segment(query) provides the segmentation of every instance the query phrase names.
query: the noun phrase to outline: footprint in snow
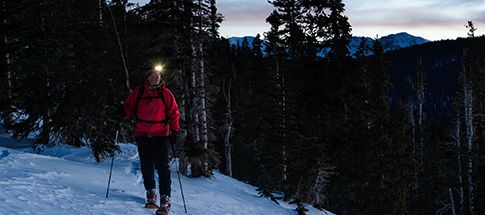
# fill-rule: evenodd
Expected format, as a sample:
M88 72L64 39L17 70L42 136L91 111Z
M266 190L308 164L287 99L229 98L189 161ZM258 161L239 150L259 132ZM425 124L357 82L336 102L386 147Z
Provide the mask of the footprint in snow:
M2 159L8 156L10 153L8 150L3 150L1 154L0 155L0 159Z

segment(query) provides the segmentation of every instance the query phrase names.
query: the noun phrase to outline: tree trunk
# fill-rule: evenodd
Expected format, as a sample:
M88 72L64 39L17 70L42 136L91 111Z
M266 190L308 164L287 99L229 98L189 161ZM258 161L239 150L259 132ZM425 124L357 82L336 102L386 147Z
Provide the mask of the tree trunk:
M424 141L423 126L422 121L423 123L423 114L424 94L424 84L422 71L418 71L417 82L418 86L418 123L419 143L419 159L421 163L422 164L423 164L424 154Z
M206 150L208 149L208 132L207 119L206 102L205 79L205 73L203 53L202 42L199 42L198 54L200 55L198 60L199 64L199 68L198 81L199 82L198 91L200 104L199 108L200 116L200 132L201 140L203 145L203 149ZM208 173L208 158L206 157L203 162L203 169L204 173Z
M191 148L197 149L201 144L199 108L200 98L199 93L197 87L197 82L199 66L198 57L197 51L195 43L194 38L196 34L194 34L194 20L192 16L192 8L186 8L186 10L189 10L191 15L188 29L189 33L188 44L187 44L190 62L190 66L188 67L187 82L187 90L186 92L188 96L188 108L188 114L190 114L190 124L191 132L189 132L191 140L189 144L192 144ZM195 178L201 175L202 164L201 160L192 160L191 165L192 174Z
M193 102L194 102L191 85L192 83L191 78L193 73L190 66L186 66L185 72L184 97L182 105L183 111L181 114L181 118L185 123L185 133L184 131L185 138L185 143L186 147L196 144L195 129L193 113ZM187 159L182 159L179 168L180 172L184 175L187 175L188 165L189 164Z
M7 100L8 100L4 115L5 119L4 123L6 127L11 127L9 126L13 123L11 115L11 111L12 93L12 83L11 62L11 56L8 43L9 43L9 40L7 30L8 21L7 17L8 12L7 11L7 1L3 0L2 3L3 8L2 11L4 15L3 23L4 27L4 46L6 50L5 51L5 64L7 83Z
M195 108L197 103L195 91L195 60L193 36L193 25L192 4L191 0L186 0L180 6L180 17L178 17L182 24L187 25L183 28L176 28L179 30L178 34L182 38L179 40L180 48L180 59L187 59L191 63L183 65L184 72L183 77L184 86L183 84L184 94L182 106L183 110L181 113L181 118L185 122L184 125L185 145L187 149L197 144L198 138L198 131L197 118ZM179 169L183 175L188 175L188 168L189 162L188 157L184 157L181 161ZM172 4L177 5L177 1L173 1ZM192 163L192 170L194 166Z
M286 150L287 144L287 111L286 100L287 102L286 93L286 85L285 74L280 71L279 57L276 57L276 70L277 74L280 74L281 80L281 88L282 96L281 100L282 116L282 125L283 135L282 133L283 138L282 153L283 165L282 176L283 182L286 182L287 178L287 148Z
M192 123L193 128L192 128L194 135L194 142L198 144L200 141L200 127L198 111L197 106L198 108L199 98L196 91L197 87L197 77L196 73L197 69L196 60L196 52L193 40L191 38L191 45L190 43L192 54L192 65L190 73L191 74L190 79L190 88L189 86L191 97L191 113L192 119L193 125Z
M473 215L473 183L472 179L473 174L472 170L473 166L473 159L472 155L473 143L475 137L474 134L473 119L474 121L473 108L473 96L472 81L467 79L471 76L467 74L472 71L466 71L464 67L464 84L463 88L464 92L464 111L465 117L466 139L467 149L466 158L467 162L466 166L467 190L467 207L468 213Z
M452 215L456 215L455 205L454 202L452 190L453 189L449 188L450 204L451 202Z
M12 86L12 76L10 68L11 62L11 58L9 50L6 50L5 56L6 64L7 80L8 94L8 98L11 99L12 95L12 90L11 92ZM7 15L7 4L5 0L3 2L3 7L4 21L3 19L5 29L4 38L4 43L7 48L8 46L9 41L8 37L7 30L6 32L8 22Z
M409 104L409 114L408 112L409 118L409 122L411 125L411 145L413 149L413 156L416 157L417 155L416 137L416 128L414 116L414 105L412 101Z
M104 0L98 0L98 10L99 18L98 23L99 21L99 26L102 26L103 25L103 21L102 8L102 1Z
M226 102L226 121L225 130L226 132L224 138L225 153L226 163L226 174L231 177L232 177L232 145L230 141L231 135L232 137L233 125L232 109L231 104L231 81L230 79L228 84L226 84L226 79L223 79L223 90L224 98ZM234 65L233 63L233 71L235 70ZM227 87L225 86L228 85Z
M202 38L203 34L203 14L201 9L202 7L202 2L203 1L199 0L199 12L200 10L199 19L199 32L198 51L197 55L198 67L198 95L200 104L198 111L200 114L200 133L203 149L207 151L208 147L208 130L207 121L206 100L205 77L205 72L203 42ZM203 170L204 174L208 174L208 157L203 158Z
M456 149L457 155L456 153L456 158L458 170L458 174L457 175L459 183L459 208L461 212L460 214L464 214L463 210L463 206L464 198L463 200L464 191L463 186L464 186L463 182L462 171L462 165L461 158L462 160L461 149L461 124L459 110L457 110L457 113L455 125L453 137L453 141L455 142Z
M40 133L37 138L33 146L34 152L41 153L44 149L44 145L48 144L50 140L50 122L51 118L49 108L50 110L50 103L45 109L45 111L42 116L42 121L43 121ZM46 59L43 66L45 82L47 91L45 98L51 98L50 89L50 80L48 60ZM44 16L41 11L41 27L42 37L46 39L46 25ZM39 4L42 11L44 8L44 1L40 1ZM44 50L44 55L48 57L46 50Z
M180 119L181 123L180 141L182 150L180 151L185 151L187 145L187 141L189 136L188 133L190 129L186 128L188 120L186 109L187 111L187 93L184 91L188 90L184 80L184 72L185 68L179 67L175 72L175 79L178 84L178 88L183 90L183 95L180 97L179 102ZM179 31L176 27L173 32L175 42L174 49L174 54L175 52L178 59L184 59L183 45L181 39L183 33ZM179 164L178 168L180 173L186 176L187 174L188 160L184 153L179 153ZM174 16L173 22L178 22L180 19L181 11L183 4L178 5L177 0L173 0L172 5ZM125 29L127 29L127 25L125 25ZM126 12L125 14L125 20L126 18Z

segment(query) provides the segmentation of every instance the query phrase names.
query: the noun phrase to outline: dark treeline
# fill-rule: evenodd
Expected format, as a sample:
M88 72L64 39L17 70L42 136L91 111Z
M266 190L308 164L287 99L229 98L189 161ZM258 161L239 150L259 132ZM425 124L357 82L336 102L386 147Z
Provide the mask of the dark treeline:
M348 47L351 37L351 30L342 1L280 0L269 1L275 8L266 20L272 27L263 35L258 35L251 45L246 39L241 45L231 46L228 40L219 36L218 29L223 17L218 13L215 0L153 0L145 6L132 5L125 0L114 0L108 3L102 0L73 1L69 0L11 1L2 0L0 54L1 67L0 92L3 127L19 139L35 134L34 149L41 153L43 146L55 142L77 146L89 145L98 161L119 151L114 142L116 130L120 130L124 142L132 142L132 122L123 122L119 112L123 101L133 87L142 83L154 63L164 63L164 79L177 98L180 107L182 130L177 146L181 156L180 172L190 177L209 176L213 170L218 169L230 176L257 186L261 196L276 200L280 198L297 204L298 214L304 214L306 204L344 214L485 214L484 178L483 174L485 163L483 144L485 140L484 79L484 63L476 44L484 38L475 38L475 27L469 22L469 39L460 40L460 54L449 58L459 66L446 69L452 87L440 96L440 87L435 78L440 73L429 73L441 65L430 66L432 52L408 53L411 49L385 54L378 38L370 48L363 42L356 54L351 57ZM399 58L397 53L406 53L407 58Z

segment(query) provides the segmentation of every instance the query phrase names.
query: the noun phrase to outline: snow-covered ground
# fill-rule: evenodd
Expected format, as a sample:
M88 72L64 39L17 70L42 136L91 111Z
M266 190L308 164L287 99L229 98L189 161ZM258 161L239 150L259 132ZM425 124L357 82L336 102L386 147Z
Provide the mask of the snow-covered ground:
M75 149L68 146L56 146L48 148L41 155L33 153L27 141L17 143L0 130L0 214L84 214L153 214L155 210L143 208L144 202L144 191L136 148L134 144L121 144L123 153L115 158L109 198L105 198L109 171L110 159L96 163L88 148ZM256 188L216 172L212 178L189 178L182 176L182 182L187 205L188 214L213 215L244 214L253 215L257 214L272 215L297 214L294 206L281 201L279 206L270 200L258 197ZM172 205L171 214L184 214L184 210L174 161L171 166L172 170ZM311 207L306 207L310 210L308 214L330 214Z

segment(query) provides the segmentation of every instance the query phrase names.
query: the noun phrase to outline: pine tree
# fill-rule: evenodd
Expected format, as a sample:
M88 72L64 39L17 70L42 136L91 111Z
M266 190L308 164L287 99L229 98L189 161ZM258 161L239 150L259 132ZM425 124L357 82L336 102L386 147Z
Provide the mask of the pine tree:
M231 140L233 136L234 128L234 119L233 115L234 107L233 109L234 91L234 83L236 80L236 74L233 56L231 53L234 50L232 50L228 41L225 41L226 49L227 65L231 68L227 70L226 76L222 80L222 94L224 98L226 105L225 111L226 117L224 129L225 133L224 140L224 148L226 163L226 174L231 177L233 176L232 166L232 144Z
M484 141L485 139L485 113L484 115L485 105L483 102L485 89L482 83L485 79L485 63L482 52L477 49L477 37L474 36L476 29L471 21L468 24L470 44L468 45L470 50L469 55L465 56L464 65L468 64L470 70L475 70L476 74L476 109L477 116L476 121L476 133L477 137L472 150L472 159L474 163L472 167L474 172L472 176L473 184L473 204L474 214L481 214L485 212L485 206L484 208L485 198L484 192L485 186L485 178L482 173L485 167Z
M375 212L380 211L392 214L401 214L406 212L406 199L410 188L409 175L409 159L406 148L407 143L403 141L402 119L396 118L391 116L390 102L388 95L390 87L388 74L386 68L386 63L383 58L384 51L377 38L372 49L374 54L370 59L369 68L370 87L372 94L370 101L370 106L372 119L370 124L371 126L371 147L372 151L369 155L370 167L370 181L369 192L373 197L369 198L370 207L368 212ZM402 169L399 171L395 170Z
M425 140L430 134L426 133L425 127L426 123L425 114L425 93L426 89L425 76L425 70L420 56L414 68L414 76L411 82L410 97L408 107L409 116L408 116L410 135L410 146L412 149L413 156L417 163L414 170L416 178L414 184L415 185L414 192L413 201L411 202L414 213L422 213L432 204L424 203L428 200L433 198L433 189L437 190L430 183L435 180L436 176L434 171L437 171L434 165L438 163L429 157L438 153L436 151L424 150L427 148L437 149L438 144L434 145L437 141L430 146L425 146Z
M462 94L463 98L462 107L463 111L466 149L466 153L464 154L466 162L464 165L464 190L464 194L465 202L464 200L465 213L470 214L474 214L475 210L474 197L473 168L474 152L476 135L475 132L475 122L477 90L476 78L480 70L480 67L478 59L478 54L475 46L472 45L464 51L464 56L462 64L463 66L460 78L461 80ZM476 29L471 21L466 25L469 30L469 38L473 40Z
M272 3L276 8L268 17L266 21L271 24L271 30L265 34L268 41L266 49L271 65L271 71L268 78L271 82L270 86L274 88L273 94L269 95L273 103L268 107L274 118L272 121L271 130L269 130L273 135L271 139L274 148L272 154L277 154L281 156L280 164L276 167L281 173L274 175L275 180L279 182L277 189L285 192L286 196L291 198L294 191L288 192L291 184L297 184L289 181L289 172L291 167L290 160L291 156L289 152L292 144L296 145L295 141L297 136L296 124L293 105L297 102L292 98L290 99L289 93L291 85L287 83L287 78L290 74L296 71L291 68L283 68L287 61L287 57L302 59L304 48L300 46L303 44L304 37L299 20L301 19L300 14L301 6L299 1L273 1Z
M267 50L271 58L277 79L281 98L283 122L282 127L286 150L288 179L286 184L285 193L288 199L293 198L307 201L323 207L325 194L329 179L322 180L322 175L329 176L333 168L326 157L326 143L337 144L335 140L346 135L335 132L343 129L349 114L348 109L353 98L347 97L345 87L352 83L349 73L354 68L346 65L350 62L347 46L350 39L350 26L343 15L343 4L339 1L322 2L316 1L271 1L275 9L266 20L271 24L271 29L266 35L268 42ZM317 52L329 52L331 49L334 54L327 55L324 59L317 59Z
M78 146L89 144L98 160L113 153L117 150L113 140L114 136L113 106L117 88L113 85L115 81L107 68L110 46L114 44L107 42L105 28L99 25L98 12L99 1L77 2L63 2L41 1L33 5L25 13L34 11L31 16L20 17L22 22L33 22L35 25L26 25L27 30L18 36L19 41L30 48L18 52L18 65L22 65L22 70L15 73L18 78L15 82L16 88L15 111L21 112L28 117L16 121L12 128L15 137L22 138L34 131L39 131L36 141L35 149L42 152L42 146L50 143L53 137L63 143ZM93 95L100 99L92 100Z
M253 49L249 48L248 40L244 40L240 49L240 54L238 58L243 59L240 65L245 65L237 75L239 84L236 84L240 90L239 98L241 102L237 117L241 127L239 135L243 135L244 140L239 144L246 149L247 147L249 159L253 161L252 166L247 168L254 170L254 179L260 190L262 196L272 197L270 193L281 190L282 182L281 148L278 134L276 130L280 125L279 111L276 109L277 105L275 99L276 85L272 71L268 71L263 60L262 51L259 47L261 42L258 38L253 41Z
M453 125L452 142L454 146L454 151L456 159L456 163L453 165L457 168L455 169L456 175L455 173L457 183L457 187L456 189L458 194L457 205L456 203L459 213L459 214L463 214L464 192L463 182L462 159L462 137L461 139L462 133L461 110L459 103L459 98L454 101L455 105L454 110L455 115L453 118L454 122Z
M0 113L2 114L4 127L8 128L12 124L10 113L11 113L12 91L12 53L14 52L12 42L10 37L15 27L11 24L13 20L13 12L12 8L16 5L14 4L7 4L7 1L3 0L1 4L0 12L2 10L2 14L0 17L0 29L2 29L1 33L0 44L0 56L2 56L0 62L0 70L3 71L0 77L2 77L1 80L3 80L0 84L1 88L0 89L1 94L0 99ZM17 7L23 7L19 5L21 4L16 4Z
M411 156L405 136L405 119L399 115L400 111L395 111L391 109L388 95L390 87L387 71L387 64L383 57L385 52L377 39L372 47L373 55L368 57L363 56L366 47L361 45L361 51L356 60L358 64L353 85L349 85L346 94L346 98L353 98L354 102L348 102L346 126L341 128L336 137L335 149L330 148L332 156L332 163L335 164L338 175L331 179L330 200L336 212L344 214L370 214L374 213L397 214L406 214L406 204L411 182Z
M215 1L199 0L195 2L194 32L194 36L199 39L195 41L193 52L195 59L192 66L193 70L195 70L197 97L197 104L196 108L199 119L194 120L199 123L199 137L198 141L205 153L201 158L200 165L198 165L199 161L198 161L192 165L192 172L194 176L203 175L208 177L210 173L209 164L209 157L211 157L209 141L208 135L208 124L210 120L207 114L208 112L206 104L209 101L206 95L208 95L206 87L206 76L210 71L205 63L207 55L205 51L211 46L206 45L218 37L215 33L217 29L218 23L223 20L216 14Z
M303 17L302 6L301 0L275 0L270 2L275 8L267 19L267 23L268 21L276 31L272 31L273 38L277 37L282 40L285 48L287 48L287 51L290 57L300 59L304 57L305 49L305 35L301 26Z
M280 29L282 25L282 21L279 17L278 13L275 9L266 20L271 26L271 30L266 33L267 43L266 51L268 54L274 71L271 78L275 81L276 87L275 97L276 96L280 97L275 101L278 109L274 111L281 113L280 118L276 123L279 123L279 128L274 131L276 135L280 136L282 145L281 149L283 162L282 175L282 180L284 184L287 181L288 155L287 151L290 134L286 134L289 126L287 108L287 86L285 76L285 71L282 67L283 62L284 64L286 54L284 50L284 42L282 38L282 33ZM260 45L256 45L257 49L260 50ZM287 187L287 184L283 185Z

